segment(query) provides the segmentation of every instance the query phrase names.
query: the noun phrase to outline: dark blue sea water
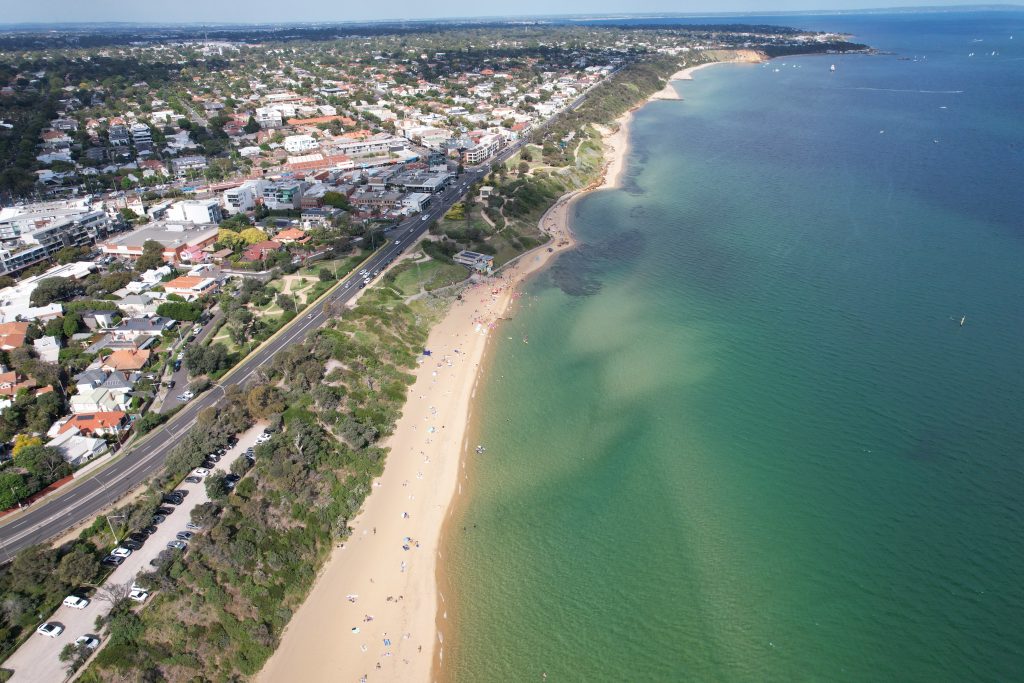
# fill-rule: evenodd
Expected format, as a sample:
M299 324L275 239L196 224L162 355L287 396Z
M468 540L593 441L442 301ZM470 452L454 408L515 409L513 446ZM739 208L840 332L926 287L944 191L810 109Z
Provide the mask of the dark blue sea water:
M554 680L695 680L1004 681L1024 679L1024 192L1024 13L784 17L779 23L847 32L889 54L783 58L762 66L718 65L677 86L684 101L649 103L634 117L626 187L592 194L579 203L573 225L583 245L530 283L524 305L505 326L474 414L483 416L472 439L489 447L468 464L469 492L445 552L449 620L456 632L445 643L445 670L452 679L469 681Z

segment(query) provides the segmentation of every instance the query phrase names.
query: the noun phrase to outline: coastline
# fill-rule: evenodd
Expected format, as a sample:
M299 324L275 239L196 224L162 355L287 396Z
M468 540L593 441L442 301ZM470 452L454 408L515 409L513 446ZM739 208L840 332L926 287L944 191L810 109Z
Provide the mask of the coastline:
M346 543L334 548L305 600L292 617L277 648L255 679L261 681L299 680L310 681L407 680L429 680L439 640L435 625L439 601L436 578L443 523L459 486L459 476L477 383L485 372L482 363L489 339L517 294L516 287L526 277L544 267L555 254L575 246L566 219L573 199L562 197L540 219L551 239L545 244L519 257L495 277L467 287L428 336L429 356L423 355L394 434L385 441L390 450L383 474L377 479L358 516L350 522L353 531Z
M280 680L327 681L394 680L426 681L442 678L446 617L439 565L446 524L461 493L473 401L479 381L486 374L488 341L518 294L517 285L549 264L554 255L576 246L569 224L575 202L590 191L620 187L628 149L629 123L637 106L617 118L614 127L600 127L605 163L599 178L588 186L561 196L540 218L539 225L552 239L505 265L495 277L467 287L429 334L427 346L432 355L422 357L395 432L386 443L390 450L385 469L357 517L350 522L353 531L346 543L334 548L302 605L295 611L275 651L255 679L269 683Z
M693 73L718 64L737 63L760 63L768 60L765 55L753 50L730 51L730 58L705 62L698 65L688 67L676 72L668 78L665 87L650 96L647 101L666 100L670 101L683 99L672 85L674 81L693 80Z

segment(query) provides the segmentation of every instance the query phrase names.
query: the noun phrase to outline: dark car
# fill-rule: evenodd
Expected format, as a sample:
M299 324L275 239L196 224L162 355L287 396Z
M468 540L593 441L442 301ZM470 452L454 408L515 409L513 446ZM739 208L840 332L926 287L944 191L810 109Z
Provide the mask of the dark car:
M197 476L187 476L184 481L188 483L197 484L202 482L202 478Z
M123 563L125 558L111 555L107 555L101 562L102 565L110 567L118 567Z
M147 535L151 535L157 532L157 527L152 525L145 527L141 532Z
M215 469L216 463L208 460L203 462L200 466L202 468L209 470Z
M174 388L175 384L176 384L175 380L170 380L165 383L166 388Z
M141 531L129 534L128 538L137 542L144 543L148 538L150 534L145 529Z
M166 517L163 515L158 514L153 516L152 521L152 525L158 525L165 521Z
M169 495L179 496L183 498L186 497L189 493L189 491L184 489L177 489L179 490L175 490Z
M171 494L169 494L162 497L162 504L178 505L182 505L185 497Z
M187 541L191 540L194 534L189 531L181 531L176 534L176 539L183 541Z
M175 372L179 371L181 369L182 361L180 360L175 360L173 368Z
M167 516L173 513L174 510L172 508L164 507L160 507L156 509L156 514Z
M143 543L132 539L126 539L120 544L124 547L134 551L140 550L143 546Z

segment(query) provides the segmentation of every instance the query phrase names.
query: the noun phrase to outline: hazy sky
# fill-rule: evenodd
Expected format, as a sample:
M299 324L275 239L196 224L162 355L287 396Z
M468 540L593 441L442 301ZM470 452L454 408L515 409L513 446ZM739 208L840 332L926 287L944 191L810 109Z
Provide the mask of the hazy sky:
M673 12L697 12L711 14L723 12L830 10L897 6L986 4L979 0L762 0L563 0L554 3L549 0L448 0L433 3L426 0L390 0L386 2L368 2L364 0L308 0L298 3L290 3L279 0L174 0L167 2L148 0L50 0L46 2L18 2L11 0L0 14L0 23L105 21L165 22L225 21L247 23L282 23L300 21L355 21L379 19L416 19L467 16L578 14Z

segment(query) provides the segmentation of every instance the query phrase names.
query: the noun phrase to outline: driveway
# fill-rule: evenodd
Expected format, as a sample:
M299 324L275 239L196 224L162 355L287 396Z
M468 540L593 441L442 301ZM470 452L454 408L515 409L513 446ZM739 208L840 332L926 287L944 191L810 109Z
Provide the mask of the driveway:
M185 526L191 519L192 508L209 501L204 483L197 484L181 483L177 488L189 491L182 505L175 507L173 511L139 550L134 552L111 575L83 610L62 606L46 620L62 624L66 628L62 634L54 638L33 633L2 666L15 671L10 681L30 683L61 683L66 677L64 666L59 660L60 650L83 634L96 634L95 622L98 617L107 615L113 607L111 603L98 597L114 586L132 584L136 577L151 570L150 563ZM228 472L232 463L250 446L254 446L265 425L261 423L239 435L238 443L217 464L216 470Z

